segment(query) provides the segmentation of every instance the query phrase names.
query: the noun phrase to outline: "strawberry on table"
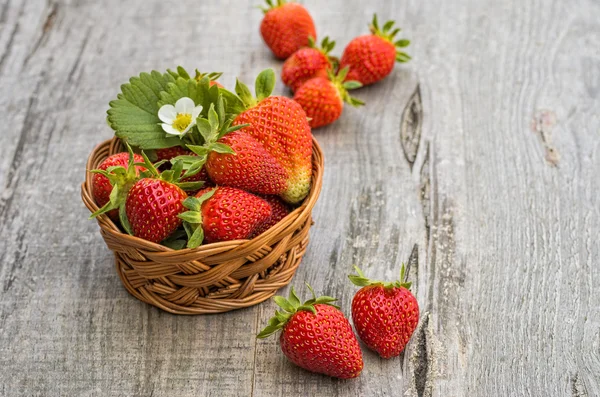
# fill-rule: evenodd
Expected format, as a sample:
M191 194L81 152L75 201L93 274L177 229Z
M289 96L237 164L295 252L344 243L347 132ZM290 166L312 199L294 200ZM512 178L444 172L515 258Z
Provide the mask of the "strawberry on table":
M328 55L335 45L335 41L330 41L328 37L324 38L321 44L321 48L317 48L314 40L310 38L308 47L302 48L297 51L288 58L283 65L281 78L284 84L295 92L308 80L315 77L328 77L328 71L333 69L333 59Z
M409 45L411 41L404 39L394 41L396 35L400 30L399 28L391 30L395 21L389 21L380 29L376 15L374 15L370 29L372 34L360 36L352 40L345 49L340 62L340 67L349 67L350 70L347 76L347 80L354 80L366 85L372 84L383 79L390 74L393 69L395 62L406 62L411 59L409 55L400 50Z
M303 84L294 96L294 100L300 104L310 119L309 123L312 128L316 128L330 124L337 120L341 115L343 110L344 102L356 107L363 105L363 102L349 95L348 90L358 88L362 86L359 82L353 81L344 81L348 72L348 67L345 67L336 77L330 70L327 77L316 77L309 80Z
M405 269L403 264L399 281L392 282L372 281L366 278L359 268L355 266L357 275L349 275L350 280L356 285L363 287L355 295L352 302L352 314L354 325L361 340L371 349L376 351L382 357L388 359L399 355L404 349L417 326L419 318L419 307L415 298L409 290L411 283L403 282Z
M251 238L255 231L268 221L271 215L271 208L268 202L259 197L239 189L219 186L215 188L203 189L194 197L190 197L182 203L189 211L180 214L179 218L185 221L185 226L189 236L188 248L195 248L205 242L209 243Z
M317 297L309 285L313 298L302 304L292 288L288 299L280 296L274 297L274 301L283 310L275 312L275 317L271 318L268 326L259 333L258 338L265 338L282 329L279 341L281 349L291 362L309 371L344 379L354 378L359 376L363 368L362 352L350 324L338 307L331 304L337 299L326 296Z
M306 9L300 4L283 0L266 0L268 7L262 9L265 14L260 26L260 32L266 44L271 49L275 56L281 59L287 58L299 49L308 45L310 36L316 40L316 30L312 18Z

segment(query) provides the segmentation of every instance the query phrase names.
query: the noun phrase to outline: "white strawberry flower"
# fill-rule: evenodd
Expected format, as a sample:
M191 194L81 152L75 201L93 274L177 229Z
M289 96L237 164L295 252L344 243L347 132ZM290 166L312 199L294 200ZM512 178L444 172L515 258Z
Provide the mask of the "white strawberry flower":
M201 105L196 106L193 100L187 97L181 97L175 104L175 106L169 104L163 106L159 109L158 116L163 123L161 125L164 131L169 134L183 136L196 124L196 120L203 109Z

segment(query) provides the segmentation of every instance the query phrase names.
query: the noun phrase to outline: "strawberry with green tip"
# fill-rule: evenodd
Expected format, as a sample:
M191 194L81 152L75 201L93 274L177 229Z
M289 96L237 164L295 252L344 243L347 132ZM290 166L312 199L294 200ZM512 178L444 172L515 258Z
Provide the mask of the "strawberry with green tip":
M417 326L419 319L419 305L409 289L412 283L403 281L405 277L405 268L403 264L399 281L392 282L372 281L365 277L359 268L355 266L357 275L349 275L350 280L356 285L363 287L355 295L352 302L352 314L354 325L361 340L371 349L377 352L382 357L388 359L399 355L404 349Z
M204 242L209 243L251 238L255 233L271 216L271 207L266 201L259 197L239 189L219 186L215 188L203 189L194 197L187 198L182 204L189 210L177 216L185 221L184 226L188 235L188 248L196 248Z
M298 203L304 199L310 191L312 176L312 135L306 114L300 105L294 100L281 96L270 96L275 85L275 75L273 69L267 69L259 74L255 82L256 99L252 95L247 86L237 80L236 91L243 110L234 120L232 126L245 125L240 131L250 135L258 141L275 159L282 166L286 173L286 186L278 195L287 202L293 204Z
M262 9L265 14L260 26L260 32L265 42L275 56L281 59L286 59L296 51L301 48L309 45L309 36L316 40L316 29L312 18L306 9L300 4L283 0L266 0L268 7Z
M306 81L316 77L328 77L328 71L333 70L333 64L335 60L328 55L335 46L335 41L330 41L328 37L324 38L321 44L321 48L318 48L312 38L310 38L308 47L302 48L297 51L287 59L283 65L281 77L284 84L290 88L294 92L298 90Z
M265 338L280 330L282 331L279 339L281 349L291 362L309 371L319 373L338 378L347 379L358 377L363 369L362 353L351 326L340 309L332 304L336 299L328 296L317 297L311 287L307 285L314 297L301 304L292 286L288 299L278 296L273 298L275 302L282 310L277 310L274 317L269 321L269 325L258 334L257 338Z
M402 39L395 41L395 37L401 29L397 28L392 30L395 21L389 21L381 28L379 27L376 14L374 16L370 29L372 34L360 36L352 40L345 49L340 62L340 67L349 67L350 70L347 76L347 80L354 80L366 85L372 84L383 79L390 74L396 61L402 63L411 60L410 56L401 50L410 44L410 40Z
M345 67L336 77L330 70L327 78L321 77L317 77L309 80L301 86L294 96L294 100L300 104L310 119L309 123L312 128L316 128L330 124L337 120L341 116L344 106L344 102L356 107L364 105L364 102L350 96L348 90L355 89L362 86L358 81L345 81L348 71L348 67Z

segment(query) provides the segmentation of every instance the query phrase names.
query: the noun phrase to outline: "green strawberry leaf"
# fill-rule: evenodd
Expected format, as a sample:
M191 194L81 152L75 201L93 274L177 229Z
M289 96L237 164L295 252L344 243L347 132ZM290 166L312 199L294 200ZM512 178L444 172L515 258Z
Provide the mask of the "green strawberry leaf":
M202 244L204 239L204 232L202 227L198 226L194 231L187 244L188 249L189 248L196 248Z
M156 70L149 73L142 73L137 77L132 77L127 84L123 84L117 98L109 103L110 108L107 112L107 124L115 131L115 135L131 145L146 149L155 149L171 147L179 144L179 137L169 136L163 131L158 116L160 94L167 89L168 85L175 81L174 77L168 73L162 74Z
M276 81L274 70L269 68L270 69L263 70L257 77L255 83L255 91L258 102L270 96L273 91L275 84L275 79Z

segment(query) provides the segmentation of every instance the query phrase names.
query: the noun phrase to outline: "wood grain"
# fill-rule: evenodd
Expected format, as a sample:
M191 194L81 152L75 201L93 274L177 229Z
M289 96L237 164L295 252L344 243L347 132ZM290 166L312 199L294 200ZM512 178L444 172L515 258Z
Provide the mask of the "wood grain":
M275 396L293 394L308 396L600 396L600 272L597 259L600 255L600 177L600 3L590 0L458 1L304 1L314 16L320 36L329 35L338 40L338 53L351 38L364 32L373 12L396 19L411 42L412 62L399 66L385 82L355 92L368 105L362 109L347 109L335 125L314 131L325 152L326 164L323 192L315 210L309 250L292 283L299 291L306 280L319 292L338 297L347 315L355 289L345 278L355 263L373 278L394 278L403 262L410 262L410 274L422 313L420 325L402 357L387 361L364 349L365 371L357 380L342 381L308 373L288 363L278 349L276 338L256 341L254 336L275 310L273 302L223 315L188 317L165 314L130 297L120 284L110 255L78 196L87 154L99 142L112 136L104 121L107 104L127 78L143 70L162 70L180 64L189 69L224 71L223 83L231 87L236 75L248 82L264 67L282 68L263 44L257 31L261 16L252 2L236 1L0 0L0 103L3 113L0 171L0 395L13 396ZM276 92L290 94L279 84Z

